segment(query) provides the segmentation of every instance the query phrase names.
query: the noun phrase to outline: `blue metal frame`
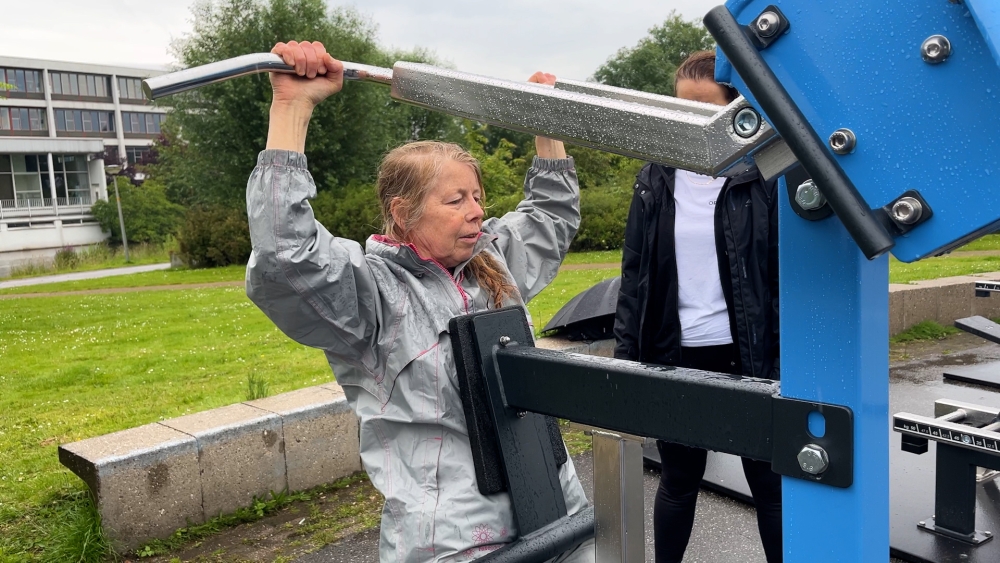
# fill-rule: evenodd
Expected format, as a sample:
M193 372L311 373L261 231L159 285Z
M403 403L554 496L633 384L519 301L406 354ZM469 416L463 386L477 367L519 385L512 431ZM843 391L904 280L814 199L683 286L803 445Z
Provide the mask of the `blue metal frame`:
M1000 11L995 0L966 0L966 5L939 0L885 0L878 2L840 0L731 0L726 6L741 25L747 25L773 3L791 19L791 31L761 52L763 57L822 140L835 130L846 126L858 134L858 147L854 154L835 157L871 207L881 207L908 189L918 189L935 210L934 218L898 240L893 253L903 262L921 259L998 227L1000 199L994 195L1000 171L1000 137L996 124L1000 122L1000 50ZM855 485L844 490L784 477L784 551L789 562L885 561L889 552L888 332L888 257L867 261L836 218L812 223L796 216L782 196L780 219L781 374L783 396L849 406L855 414ZM943 64L929 65L920 58L920 44L934 34L946 35L953 45L953 56ZM760 107L720 52L716 79L733 85Z
M868 262L838 220L807 222L795 215L785 199L779 213L782 396L845 405L855 412L855 484L846 490L783 477L783 530L786 561L814 563L856 561L886 561L889 551L888 330L888 256Z

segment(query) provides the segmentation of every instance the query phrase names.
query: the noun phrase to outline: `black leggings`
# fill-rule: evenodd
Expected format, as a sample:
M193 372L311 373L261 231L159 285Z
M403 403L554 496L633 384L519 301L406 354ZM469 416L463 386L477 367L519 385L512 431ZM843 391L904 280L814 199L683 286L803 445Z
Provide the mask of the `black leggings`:
M701 481L705 472L707 451L657 440L662 465L660 482L654 505L655 563L681 563L694 524L695 507ZM756 506L759 532L768 563L780 563L782 559L781 477L772 472L769 463L742 458L743 469ZM681 367L726 373L738 372L739 358L735 345L682 349Z

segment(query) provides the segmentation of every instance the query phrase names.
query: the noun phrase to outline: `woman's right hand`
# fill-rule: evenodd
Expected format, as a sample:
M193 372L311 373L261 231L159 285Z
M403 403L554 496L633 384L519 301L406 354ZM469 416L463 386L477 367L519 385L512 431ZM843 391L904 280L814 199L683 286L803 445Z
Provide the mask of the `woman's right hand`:
M271 72L270 76L273 92L272 105L284 105L304 107L310 111L317 105L329 96L340 91L343 85L343 65L329 54L321 42L301 42L291 41L287 43L280 42L275 45L271 52L282 57L286 64L295 67L296 74Z

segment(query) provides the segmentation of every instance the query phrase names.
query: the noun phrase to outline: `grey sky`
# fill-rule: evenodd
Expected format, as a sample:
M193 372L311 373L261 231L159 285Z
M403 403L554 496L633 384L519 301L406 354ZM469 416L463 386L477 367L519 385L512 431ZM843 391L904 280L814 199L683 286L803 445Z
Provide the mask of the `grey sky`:
M586 78L620 47L634 45L652 25L662 22L673 9L687 19L699 18L723 0L381 0L328 0L330 5L351 5L378 24L380 42L385 46L406 49L423 46L461 70L510 79L525 79L535 70L544 70L569 78ZM174 62L169 49L171 41L191 32L192 26L191 7L196 0L38 0L31 2L3 2L4 31L0 34L0 53L5 55L106 64L164 67Z

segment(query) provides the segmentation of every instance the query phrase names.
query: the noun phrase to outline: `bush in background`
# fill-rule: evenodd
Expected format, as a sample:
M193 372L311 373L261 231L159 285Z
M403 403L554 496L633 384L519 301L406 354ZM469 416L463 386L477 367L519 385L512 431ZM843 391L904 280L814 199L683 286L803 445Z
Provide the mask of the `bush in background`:
M219 267L235 264L244 264L248 261L251 250L248 221L245 209L218 205L194 206L188 210L178 238L180 256L192 267Z
M169 201L165 195L164 186L160 183L151 179L138 186L133 185L127 178L115 176L114 180L117 185L121 200L122 216L124 220L127 238L130 243L140 243L163 244L176 233L184 213L184 208ZM115 186L109 186L109 200L98 200L91 209L103 230L111 232L111 243L121 245L122 239L116 202L112 199L114 195Z
M362 183L353 183L347 186L320 192L311 202L316 219L336 236L354 240L363 245L370 235L382 232L382 223L379 203L374 185Z

